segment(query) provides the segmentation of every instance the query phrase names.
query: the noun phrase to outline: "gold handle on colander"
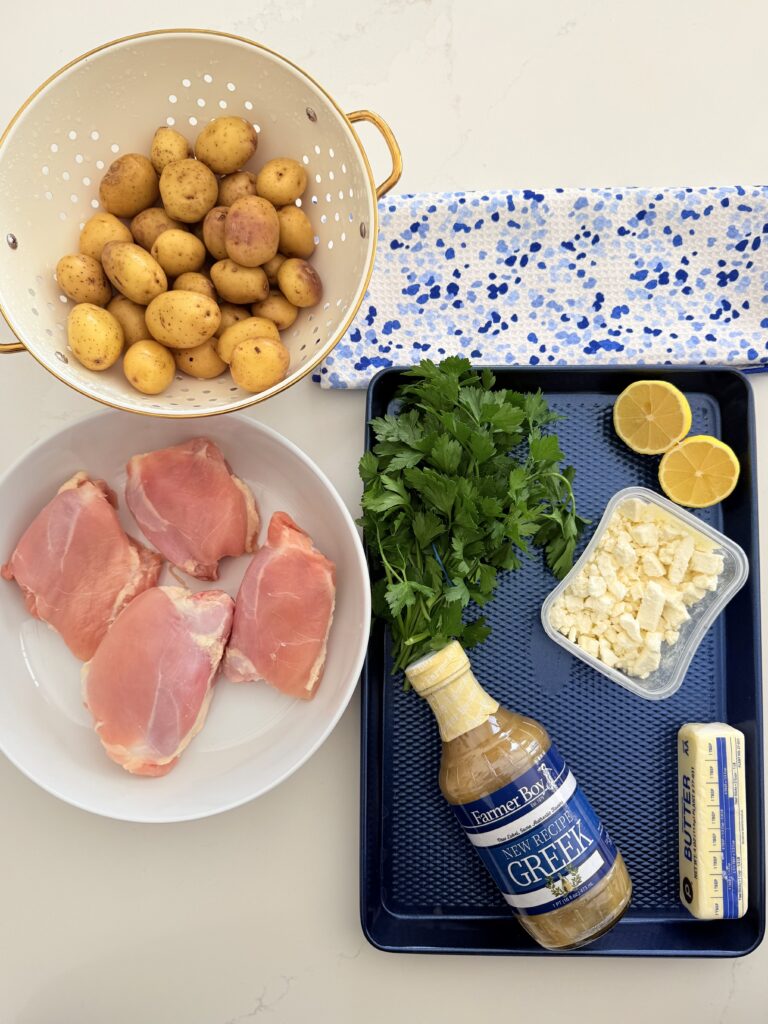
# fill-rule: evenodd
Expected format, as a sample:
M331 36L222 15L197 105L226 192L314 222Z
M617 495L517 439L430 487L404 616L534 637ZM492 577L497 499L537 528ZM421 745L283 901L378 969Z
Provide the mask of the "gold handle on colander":
M8 354L17 352L26 351L26 346L20 342L11 342L7 343L0 343L0 354Z
M392 161L392 171L383 183L377 186L376 191L377 198L379 199L392 189L401 177L403 167L401 151L393 132L387 123L377 113L366 110L359 110L346 115L349 122L353 124L362 121L370 123L378 129L382 135L389 150Z

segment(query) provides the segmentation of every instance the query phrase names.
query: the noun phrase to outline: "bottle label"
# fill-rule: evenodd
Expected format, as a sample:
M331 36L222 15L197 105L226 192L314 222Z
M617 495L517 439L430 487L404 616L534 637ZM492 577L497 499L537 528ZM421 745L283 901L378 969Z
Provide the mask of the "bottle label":
M454 812L468 837L510 906L519 914L534 915L551 912L577 900L591 889L608 873L616 859L617 849L556 748L553 744L531 769L494 793L467 804L453 805Z

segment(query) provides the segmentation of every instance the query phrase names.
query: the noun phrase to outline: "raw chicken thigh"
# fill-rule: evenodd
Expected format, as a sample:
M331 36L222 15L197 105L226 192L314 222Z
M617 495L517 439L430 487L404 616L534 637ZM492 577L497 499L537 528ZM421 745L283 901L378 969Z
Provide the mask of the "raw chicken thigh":
M15 580L22 589L29 612L56 629L74 654L83 661L91 658L112 622L134 597L157 583L163 559L128 536L117 519L115 495L103 481L90 479L81 471L64 484L56 495L39 513L22 536L8 563L2 567L2 577Z
M259 528L259 516L252 493L244 483L232 474L219 448L206 438L196 438L175 446L135 456L129 461L126 494L128 506L144 534L169 561L191 575L204 580L218 579L218 561L225 556L237 556L253 551Z
M310 537L284 512L276 512L269 523L267 543L253 558L246 572L237 596L232 636L224 661L224 673L233 682L261 679L283 692L302 699L312 699L322 675L335 601L335 565L315 548Z
M234 603L223 591L213 590L193 594L180 587L156 587L136 598L120 615L90 662L83 667L83 699L94 718L96 730L108 756L134 775L161 776L170 771L189 742L203 726L212 695L212 686L231 627Z

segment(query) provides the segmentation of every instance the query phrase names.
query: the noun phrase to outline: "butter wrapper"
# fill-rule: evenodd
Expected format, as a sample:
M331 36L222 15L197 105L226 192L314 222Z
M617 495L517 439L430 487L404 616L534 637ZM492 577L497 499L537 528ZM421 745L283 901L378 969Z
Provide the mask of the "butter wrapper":
M745 739L741 731L722 723L687 723L678 732L679 866L680 898L683 906L697 918L707 920L740 918L746 913L748 888L745 781Z

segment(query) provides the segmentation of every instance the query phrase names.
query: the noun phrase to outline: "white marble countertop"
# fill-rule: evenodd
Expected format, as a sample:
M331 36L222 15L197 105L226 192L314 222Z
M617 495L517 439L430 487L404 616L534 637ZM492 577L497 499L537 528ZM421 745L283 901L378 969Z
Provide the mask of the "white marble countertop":
M518 1018L591 1022L692 1020L736 1024L760 1018L768 995L768 944L743 960L700 961L428 957L385 955L366 944L358 920L358 829L359 703L355 698L332 736L307 765L276 791L245 807L205 821L164 827L132 825L99 819L54 800L0 758L0 1021L9 1024L239 1024L261 1017L287 1022L491 1019L504 1010ZM768 28L766 5L746 0L730 13L713 0L649 0L641 5L598 0L533 4L514 0L468 3L435 0L254 2L232 0L222 8L193 0L180 7L136 0L125 7L85 0L78 8L28 0L7 16L0 44L0 122L6 122L30 91L54 69L91 46L125 33L179 24L228 30L260 40L308 69L346 108L374 108L390 121L402 146L406 167L400 188L407 191L556 185L753 183L766 177L764 42ZM328 394L306 381L251 413L295 440L328 473L353 511L360 495L355 466L361 449L363 393ZM29 357L5 357L0 376L0 471L33 442L97 408L53 379ZM760 434L768 424L768 377L754 379ZM373 163L383 177L388 159L378 138L362 129ZM765 475L767 452L760 450L760 477Z

